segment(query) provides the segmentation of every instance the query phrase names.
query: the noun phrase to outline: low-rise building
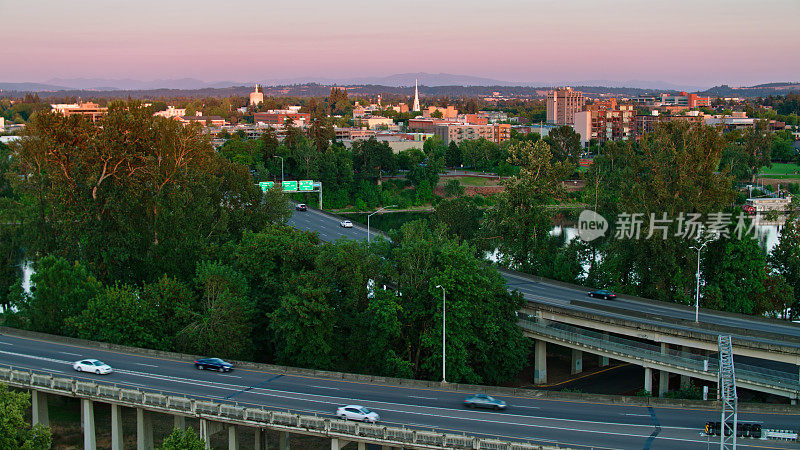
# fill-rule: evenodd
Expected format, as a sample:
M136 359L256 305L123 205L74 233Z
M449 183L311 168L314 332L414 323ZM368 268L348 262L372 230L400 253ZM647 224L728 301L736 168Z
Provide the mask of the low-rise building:
M91 102L79 102L74 104L51 104L51 108L55 111L67 116L74 115L81 115L93 121L97 121L101 117L108 113L108 107L100 107L99 104Z
M198 123L203 126L217 127L221 127L227 124L223 118L219 116L210 116L197 115L193 116L178 116L175 118L183 124L188 125L194 123Z
M435 129L434 134L442 139L446 146L451 142L459 143L464 140L474 140L483 138L496 143L499 143L509 139L511 127L510 124L475 125L462 123L441 123L435 125Z
M442 119L456 119L458 116L458 110L452 106L442 107L430 106L423 110L423 117L427 118L431 118L433 113L437 112L441 113Z
M269 110L265 112L260 112L254 113L254 122L259 123L263 123L269 125L282 125L289 119L297 126L304 126L310 122L311 116L309 113L299 113L300 107L298 106L294 106L283 110Z
M155 112L153 116L158 116L168 118L172 118L180 116L186 116L186 108L176 108L173 106L168 106L166 110L162 111Z

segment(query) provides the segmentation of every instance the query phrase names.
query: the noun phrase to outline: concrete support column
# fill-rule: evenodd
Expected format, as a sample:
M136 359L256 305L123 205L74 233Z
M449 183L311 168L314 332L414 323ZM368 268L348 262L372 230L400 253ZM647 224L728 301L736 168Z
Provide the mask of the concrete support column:
M229 450L239 450L238 429L237 425L228 425L228 446Z
M47 394L41 391L31 390L32 412L32 425L41 424L45 426L49 426L49 419Z
M599 359L599 365L600 367L604 367L609 365L609 358L606 356L600 356ZM604 332L602 335L602 339L605 340L609 340L609 336L608 332Z
M96 441L93 404L92 400L85 399L81 399L81 407L82 417L84 450L96 450Z
M268 447L267 439L266 430L259 428L255 428L254 443L255 450L266 450Z
M346 446L352 441L349 441L337 438L332 438L331 441L331 450L341 450Z
M124 450L124 441L122 421L122 405L111 404L111 440L112 450Z
M280 432L279 436L278 449L279 450L290 450L290 434L287 432Z
M542 340L535 340L534 357L534 384L543 384L547 382L546 342Z
M652 394L652 369L648 367L645 367L644 382L644 388L645 392Z
M364 442L358 442L358 450L366 450L367 448L366 443Z
M582 350L571 349L571 374L574 375L582 372Z
M153 432L151 416L149 412L141 408L137 408L137 450L153 450L154 446L153 441Z
M174 415L174 428L180 429L181 430L185 430L186 426L186 420L185 416L179 415Z
M792 398L791 400L790 398L790 404L793 406L797 405L797 400L796 398Z
M200 419L200 438L205 440L205 448L209 450L211 449L211 436L217 432L222 431L223 427L222 423L212 421L205 419Z
M663 370L661 370L659 374L659 397L664 397L669 389L669 373ZM662 355L666 355L669 353L669 349L668 344L664 343L660 343L660 352Z
M680 378L680 386L682 389L687 388L691 385L691 379L689 376L685 375L681 375ZM681 356L688 358L691 352L690 352L686 346L681 346Z

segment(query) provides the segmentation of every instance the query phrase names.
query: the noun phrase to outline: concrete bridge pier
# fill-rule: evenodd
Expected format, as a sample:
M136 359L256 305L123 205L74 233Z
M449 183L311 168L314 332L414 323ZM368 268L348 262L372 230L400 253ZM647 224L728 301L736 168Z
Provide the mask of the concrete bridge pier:
M691 378L686 375L680 375L680 385L681 389L688 388L691 384ZM688 358L691 352L689 350L686 346L681 346L681 356Z
M644 391L652 395L652 369L648 367L645 367L644 380Z
M581 350L571 349L571 374L573 375L578 374L582 372L582 357L583 353Z
M278 450L290 450L290 436L289 432L284 431L279 434Z
M154 446L153 441L153 431L151 413L141 408L137 408L137 450L153 450Z
M534 358L534 384L542 384L547 383L547 364L546 353L547 343L543 340L535 339Z
M348 445L351 441L349 441L342 439L336 438L332 438L331 441L331 450L341 450Z
M237 425L228 425L228 446L229 450L239 450L238 427Z
M41 424L45 426L49 426L48 400L46 393L39 391L33 390L31 391L32 413L32 425Z
M124 450L124 441L122 421L122 405L111 404L111 440L112 450Z
M609 358L606 356L601 356L603 355L599 356L599 365L600 367L604 367L609 365ZM609 339L609 333L607 332L603 332L602 337L603 340L608 341Z
M664 397L669 390L669 372L660 369L659 374L659 397ZM660 353L663 355L667 355L669 352L669 347L667 343L660 343Z
M86 399L81 399L81 406L84 443L84 450L96 450L96 440L94 415L93 401Z
M186 426L186 420L185 416L179 415L174 415L174 428L176 428L180 430L185 430Z
M254 435L254 450L265 450L268 448L268 444L267 439L266 430L260 428L256 428Z
M223 430L223 424L221 423L205 419L200 419L200 438L205 441L205 447L207 450L211 450L211 436L216 433Z

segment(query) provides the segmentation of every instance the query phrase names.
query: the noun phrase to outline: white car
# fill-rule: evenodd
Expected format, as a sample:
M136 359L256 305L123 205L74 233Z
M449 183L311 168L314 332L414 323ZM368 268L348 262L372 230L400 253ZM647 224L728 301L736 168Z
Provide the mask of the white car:
M340 227L347 228L351 228L353 227L353 223L349 220L345 220L340 222Z
M101 361L94 359L87 359L83 360L77 361L73 364L73 369L79 372L87 372L94 373L99 375L103 375L108 374L113 372L113 370L110 366L106 364Z
M343 420L354 420L373 423L380 421L380 416L375 412L363 406L357 405L346 405L348 406L339 407L336 412L336 416Z

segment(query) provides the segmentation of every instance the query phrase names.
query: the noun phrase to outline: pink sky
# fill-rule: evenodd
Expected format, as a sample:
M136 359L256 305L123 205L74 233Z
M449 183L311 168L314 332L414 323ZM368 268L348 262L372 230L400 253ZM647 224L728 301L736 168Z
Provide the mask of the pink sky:
M223 80L246 81L312 76L321 77L381 76L409 72L443 72L525 82L557 83L584 80L656 80L700 86L722 84L743 85L774 81L800 81L800 1L796 0L607 0L534 0L451 1L406 0L402 2L364 1L227 2L142 0L131 2L84 0L71 2L45 0L34 2L0 2L5 39L0 49L0 81L44 81L54 78L133 78L142 80L191 77L209 81Z

